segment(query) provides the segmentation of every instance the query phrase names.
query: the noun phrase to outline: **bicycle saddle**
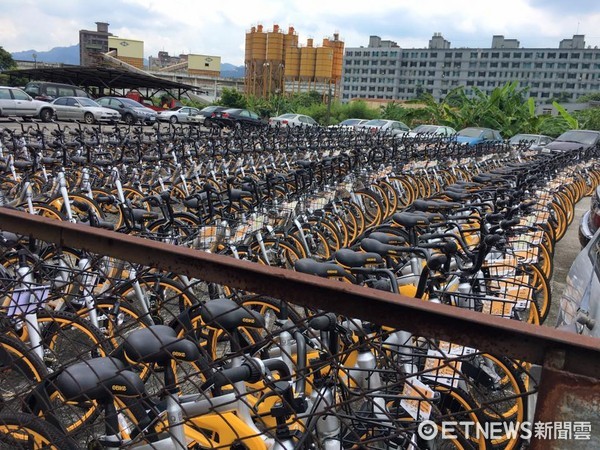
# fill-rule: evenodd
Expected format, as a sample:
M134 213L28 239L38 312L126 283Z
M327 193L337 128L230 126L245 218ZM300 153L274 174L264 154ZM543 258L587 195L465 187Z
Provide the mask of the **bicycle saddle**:
M260 328L265 326L265 322L264 317L257 312L249 310L230 299L224 298L209 301L204 304L200 313L202 319L207 325L215 327L231 332L242 326Z
M149 327L140 329L134 331L126 337L123 343L123 348L126 358L137 363L156 363L162 366L166 366L173 360L190 361L194 361L199 358L200 354L196 344L189 340L177 337L174 329L164 325L154 325Z
M420 213L402 212L396 213L392 216L393 222L404 227L409 228L420 226L424 226L429 225L429 219L424 215Z
M367 252L375 253L383 257L388 256L396 256L402 253L406 253L407 248L399 246L385 244L375 239L365 238L360 243L361 249Z
M309 258L303 258L295 261L294 267L296 271L308 274L315 275L326 278L344 278L354 282L354 277L338 264L327 262L319 262Z
M400 246L405 245L406 241L404 237L392 234L381 232L374 232L370 234L369 233L368 238L376 240L384 244L395 246Z
M102 357L76 363L63 370L56 378L54 385L62 395L66 401L81 402L92 400L110 400L114 396L139 396L145 393L144 383L136 373L125 369L125 364L117 359L110 357Z
M337 263L346 268L361 267L377 265L383 265L383 259L378 253L368 253L356 252L350 249L339 249L334 254L334 258Z

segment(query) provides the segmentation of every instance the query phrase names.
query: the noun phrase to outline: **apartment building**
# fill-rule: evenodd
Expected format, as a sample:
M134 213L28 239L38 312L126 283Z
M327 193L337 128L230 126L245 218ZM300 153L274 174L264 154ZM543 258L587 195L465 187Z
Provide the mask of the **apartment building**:
M428 92L439 100L455 87L464 86L466 94L472 96L475 88L487 93L507 82L517 80L521 87L529 87L529 95L540 104L558 96L564 101L572 101L587 93L600 91L600 49L586 47L584 35L576 35L571 39L563 39L557 48L521 48L518 39L505 39L502 35L493 36L491 48L451 48L451 43L439 33L435 33L426 48L403 49L395 41L383 40L378 36L371 36L367 47L347 48L344 53L342 87L342 102L357 98L393 100L406 100L416 98L421 92Z

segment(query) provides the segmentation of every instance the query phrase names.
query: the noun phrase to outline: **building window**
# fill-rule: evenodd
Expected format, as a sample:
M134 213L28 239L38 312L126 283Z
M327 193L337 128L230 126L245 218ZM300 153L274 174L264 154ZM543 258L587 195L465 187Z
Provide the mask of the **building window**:
M535 63L534 67L537 69L541 69L543 66L543 64L541 63Z
M571 53L571 59L578 59L580 58L580 54L578 53Z
M489 56L488 52L485 52L481 53L481 58L488 58Z
M383 52L382 50L381 55L382 57L386 57L388 56L388 52L387 51Z
M479 77L485 77L485 71L479 71L478 74Z
M357 51L356 53L355 51L355 56L359 57L362 56L362 52L361 51Z
M492 59L497 58L499 58L499 52L492 52L491 55Z
M430 52L430 57L433 58L437 58L437 52L432 52L431 54Z
M578 67L578 63L570 63L569 66L570 69L577 69Z
M545 57L545 53L543 52L536 52L536 58L543 58Z
M547 63L546 62L545 67L550 69L554 68L554 63Z
M398 56L398 52L396 51L391 51L390 53L390 57L396 57Z
M559 59L567 59L568 55L568 53L559 53Z
M462 52L459 52L455 53L454 57L457 58L462 58Z
M491 68L495 68L498 67L498 63L496 62L491 62L490 65Z
M346 56L351 56L349 57L353 56L353 52L351 51L346 51Z
M555 59L556 57L556 53L550 52L547 54L547 58L550 59Z
M476 59L478 57L478 53L476 52L471 52L470 54L470 58L472 59Z
M503 52L502 56L504 59L509 58L510 58L511 55L510 52Z
M518 62L513 62L511 67L514 68L520 68L520 63Z
M520 52L517 52L513 53L513 58L521 58L522 54Z
M524 54L524 58L527 59L531 59L533 57L533 53L531 52L525 52Z
M452 57L452 53L450 52L446 52L445 54L445 58L450 58Z

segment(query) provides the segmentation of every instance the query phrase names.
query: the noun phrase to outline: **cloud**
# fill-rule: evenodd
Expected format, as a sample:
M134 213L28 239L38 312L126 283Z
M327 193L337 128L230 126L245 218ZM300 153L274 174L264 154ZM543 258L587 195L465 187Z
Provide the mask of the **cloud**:
M121 37L144 40L146 58L162 50L172 54L197 53L221 56L224 62L243 64L245 32L260 22L269 30L275 23L284 29L294 25L302 44L310 36L319 44L322 38L338 32L348 47L367 46L370 34L397 41L404 48L425 47L434 32L440 32L456 47L489 47L494 33L518 39L524 47L557 47L560 40L578 33L585 34L588 45L600 45L597 26L600 21L600 4L595 0L568 2L561 0L504 0L500 2L474 2L470 0L422 0L418 2L403 0L383 0L367 9L364 0L290 0L283 2L276 0L233 0L208 4L194 0L104 0L100 2L73 0L2 0L3 12L0 22L0 43L9 51L32 49L39 51L77 43L79 29L95 29L95 21L109 22L112 33Z

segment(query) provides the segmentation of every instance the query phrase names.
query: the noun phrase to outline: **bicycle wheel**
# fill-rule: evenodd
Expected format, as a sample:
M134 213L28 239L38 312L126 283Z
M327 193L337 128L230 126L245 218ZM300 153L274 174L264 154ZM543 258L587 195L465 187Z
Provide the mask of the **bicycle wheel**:
M13 450L31 450L35 449L40 450L78 450L79 446L72 440L53 426L42 419L29 414L5 412L3 411L0 415L0 449Z
M182 284L162 274L145 274L136 278L139 283L144 299L138 299L134 285L132 280L115 287L112 294L122 299L139 311L145 310L139 303L142 301L146 302L151 316L151 321L155 324L167 324L178 317L179 314L186 308L198 303L199 301L194 294Z
M541 270L535 265L529 265L524 267L519 267L517 274L522 273L528 274L530 277L530 283L534 288L534 300L538 310L539 309L540 323L544 323L550 311L552 301L550 284L547 278Z
M42 360L28 347L22 342L16 338L12 338L2 333L0 336L0 397L2 404L2 411L12 411L16 412L21 409L20 400L48 375L48 371Z
M41 344L44 352L44 362L52 371L56 371L77 361L109 354L114 348L110 341L104 337L101 331L86 320L69 311L60 311L40 310L37 314L37 320L40 331ZM20 332L21 339L29 341L27 328L23 327Z

